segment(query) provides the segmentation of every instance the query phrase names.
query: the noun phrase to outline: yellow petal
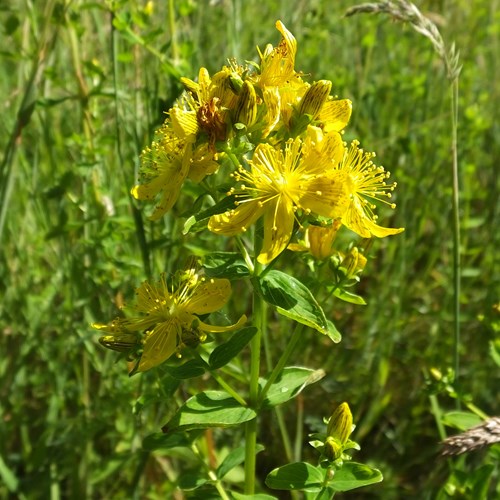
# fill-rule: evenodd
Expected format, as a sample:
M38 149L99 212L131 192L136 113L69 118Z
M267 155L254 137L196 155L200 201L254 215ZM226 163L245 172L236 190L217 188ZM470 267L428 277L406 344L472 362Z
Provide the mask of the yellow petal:
M181 306L185 312L202 315L213 312L223 307L228 300L231 294L231 286L229 280L225 279L207 279L204 283L200 284Z
M181 139L194 139L199 129L196 113L197 112L184 110L176 106L170 110L170 116L174 133Z
M244 202L232 211L212 216L209 221L208 225L208 229L214 233L228 236L237 234L244 231L256 221L262 214L264 210L257 201L253 201Z
M378 237L380 238L400 233L405 230L402 228L385 228L376 224L372 219L367 216L359 202L353 201L349 209L342 218L342 223L351 230L364 238L368 238L372 236Z
M266 208L266 212L264 216L264 238L262 250L257 259L261 264L267 264L276 258L287 246L290 240L293 231L294 221L293 203L285 198L281 197L276 201L272 201Z
M324 125L323 130L326 132L343 130L348 124L352 111L352 102L348 99L341 100L337 100L327 101L323 106L319 114L318 118Z
M198 329L205 332L210 333L221 333L238 329L242 327L246 323L247 319L246 315L242 315L238 322L232 325L226 326L216 326L207 324L201 321L199 321L198 325Z
M177 340L182 333L180 325L174 320L171 320L158 324L148 336L144 342L144 350L137 370L142 372L150 369L160 364L174 354L177 347Z
M332 171L327 175L319 176L313 179L307 184L303 190L303 195L300 199L300 206L324 217L337 218L342 216L349 206L350 200L346 182L347 176L345 172L341 171Z
M200 144L193 153L193 155L188 177L196 183L201 182L205 176L215 173L219 169L219 164L215 159L214 154L209 149L208 144Z
M278 20L275 24L276 27L281 34L285 43L286 49L285 57L287 60L287 66L290 72L292 72L294 68L295 57L297 50L297 43L295 38L290 31L288 31L284 24Z

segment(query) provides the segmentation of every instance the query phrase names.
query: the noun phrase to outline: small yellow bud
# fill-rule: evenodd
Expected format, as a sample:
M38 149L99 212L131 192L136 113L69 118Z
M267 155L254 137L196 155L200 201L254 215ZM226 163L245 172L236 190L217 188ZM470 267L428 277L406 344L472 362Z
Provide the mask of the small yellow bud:
M350 251L345 257L342 262L342 267L346 269L348 278L353 278L363 270L367 262L366 257L358 251L357 247L353 247Z
M328 438L332 438L343 446L351 434L353 422L352 415L348 404L344 402L336 408L329 420L327 428L327 434Z
M307 236L311 254L316 258L320 260L326 259L331 255L332 249L332 244L336 237L338 231L341 226L341 221L334 221L330 226L309 226L307 230Z
M112 350L120 352L125 352L138 345L140 341L137 335L133 333L123 333L115 335L106 335L99 338L99 342L105 347Z
M299 110L299 115L304 115L306 114L311 116L313 120L317 117L323 105L326 101L331 91L332 83L327 80L319 80L321 81L314 82L306 91L300 103Z
M241 123L249 127L255 123L257 116L257 98L255 90L252 84L244 80L241 90L237 106L235 110L235 123Z

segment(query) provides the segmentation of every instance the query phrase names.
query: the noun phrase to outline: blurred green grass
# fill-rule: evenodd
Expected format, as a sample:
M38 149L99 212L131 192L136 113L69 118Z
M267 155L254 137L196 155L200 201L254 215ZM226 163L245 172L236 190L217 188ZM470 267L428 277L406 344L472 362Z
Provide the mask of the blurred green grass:
M453 364L451 166L448 89L442 65L427 40L408 27L379 16L341 17L355 1L176 1L174 16L170 18L166 3L154 2L150 13L145 2L48 2L0 2L2 120L0 124L0 328L1 357L0 496L35 498L154 498L169 494L175 475L175 457L151 456L141 450L142 437L159 430L175 404L175 384L149 374L129 380L122 364L101 349L88 323L111 317L144 278L175 269L190 245L210 245L211 235L204 235L202 244L189 235L182 241L172 236L179 227L182 204L160 224L147 223L130 199L129 190L136 178L139 154L181 89L178 76L196 77L200 65L214 72L232 55L242 60L257 59L255 47L279 41L274 21L280 18L298 39L297 67L317 79L332 79L336 94L353 100L354 112L345 139L360 138L362 146L373 151L398 182L397 207L390 224L407 228L402 235L375 242L360 290L368 302L366 308L333 302L328 307L344 337L340 346L324 345L316 336L306 335L295 363L325 368L329 376L286 413L292 429L304 404L305 436L335 404L347 399L353 410L362 451L356 457L382 469L386 480L357 494L356 498L421 498L435 495L447 473L446 463L437 457L439 437L431 410L424 374L433 366L444 370ZM461 386L488 415L500 412L498 369L488 356L488 342L498 337L494 304L499 304L498 243L500 129L497 105L499 101L500 6L497 0L418 1L418 6L437 23L447 43L456 42L463 66L460 79L459 140L462 240ZM270 467L280 465L285 459L274 449L262 459ZM443 409L454 408L454 401L441 398ZM288 341L284 335L275 339L277 350Z

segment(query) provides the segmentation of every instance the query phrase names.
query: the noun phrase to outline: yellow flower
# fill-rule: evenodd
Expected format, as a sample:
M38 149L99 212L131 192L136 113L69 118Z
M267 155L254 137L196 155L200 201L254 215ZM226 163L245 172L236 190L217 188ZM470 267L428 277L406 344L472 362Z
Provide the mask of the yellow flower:
M276 27L281 34L282 38L278 46L274 48L269 43L265 48L264 53L260 53L260 73L258 77L258 83L262 88L272 86L280 87L289 85L298 78L294 68L297 49L297 42L293 35L289 32L281 21L276 21Z
M141 166L139 176L139 184L132 188L131 193L136 199L150 201L155 200L161 192L161 197L150 217L151 220L157 220L170 210L177 200L183 183L188 176L195 182L199 182L207 175L214 173L218 169L217 156L206 144L201 144L194 148L193 144L194 136L187 133L187 124L182 134L174 129L181 127L177 116L175 127L168 119L156 133L156 137L152 144L144 149L141 156ZM175 112L170 113L175 116Z
M364 151L358 147L358 141L353 141L349 148L345 150L343 158L338 167L338 171L347 176L347 190L349 197L347 210L341 215L342 223L350 229L364 238L374 237L383 237L400 233L405 228L385 228L376 224L377 216L374 212L375 206L371 200L379 200L394 209L396 205L388 201L392 196L392 191L396 188L397 183L387 184L386 180L391 176L383 167L377 167L372 160L375 154Z
M235 67L230 68L225 66L217 73L212 78L204 67L200 69L197 83L187 78L180 78L188 93L181 100L182 105L188 110L195 114L199 128L205 132L208 136L210 144L213 146L216 141L222 141L226 139L227 135L227 113L236 106L238 97L232 87L231 80L238 76L242 69Z
M226 279L206 279L197 274L193 268L175 275L175 283L170 290L163 275L158 282L151 284L146 281L136 290L137 300L133 308L139 315L129 318L118 318L108 324L93 324L92 327L110 334L103 337L101 343L107 347L116 348L116 344L111 337L124 338L125 333L129 335L135 332L145 332L143 343L143 351L137 371L145 371L160 364L187 345L203 341L208 333L225 332L239 328L247 319L243 315L236 324L229 326L213 326L201 321L198 316L211 313L220 309L228 300L231 294L230 282Z
M342 173L337 171L334 176L328 174L335 159L342 155L343 145L337 133L324 137L319 128L309 127L305 141L298 138L287 141L284 150L274 148L268 144L259 144L256 148L248 171L241 167L234 175L237 181L242 181L238 188L231 190L229 194L236 194L236 208L223 214L211 216L208 227L212 232L224 235L234 235L244 231L260 217L264 217L264 238L262 250L258 257L259 262L267 264L277 257L287 246L292 235L297 209L306 215L313 213L327 217L335 217L344 212L346 207L338 207L337 200L348 200L348 194L345 190L346 184L342 179Z
M301 80L300 74L294 70L297 47L297 42L281 21L276 21L276 27L283 37L277 47L268 44L262 54L259 49L260 61L260 69L259 73L248 77L254 86L261 89L263 101L268 109L264 118L265 128L263 133L264 137L272 131L277 125L279 120L288 127L295 106L309 86Z

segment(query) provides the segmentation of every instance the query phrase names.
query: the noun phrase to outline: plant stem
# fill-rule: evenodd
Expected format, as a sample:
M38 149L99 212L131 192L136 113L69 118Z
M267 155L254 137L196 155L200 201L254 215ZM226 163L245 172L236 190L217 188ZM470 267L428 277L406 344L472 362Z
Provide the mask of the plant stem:
M258 412L259 397L259 383L262 333L266 327L265 305L263 300L254 290L253 299L253 325L257 328L257 332L252 339L250 343L251 354L250 371L249 404L253 408ZM255 486L256 452L257 430L257 418L246 423L245 450L245 494L254 494ZM256 277L261 270L261 266L256 260L254 273Z
M458 74L451 82L451 105L452 141L451 147L452 151L453 199L452 202L453 224L453 272L454 294L454 360L455 382L458 388L459 382L459 375L460 361L459 357L460 339L460 297L461 283L460 260L460 229L459 196L458 162L457 141L458 119ZM460 409L460 401L457 397L457 405Z
M248 406L248 403L237 393L235 389L232 388L230 384L229 384L219 375L214 371L209 372L211 375L218 384L223 388L239 403L243 406Z
M304 329L304 325L298 324L289 342L288 343L286 348L272 372L268 379L266 384L260 394L259 405L263 401L269 389L276 379L281 373L290 356L297 344Z
M206 471L210 479L217 490L219 494L221 499L226 500L230 500L230 498L226 492L221 482L217 477L214 471L208 466L198 448L196 444L193 444L191 448L194 454L199 460L203 467Z

